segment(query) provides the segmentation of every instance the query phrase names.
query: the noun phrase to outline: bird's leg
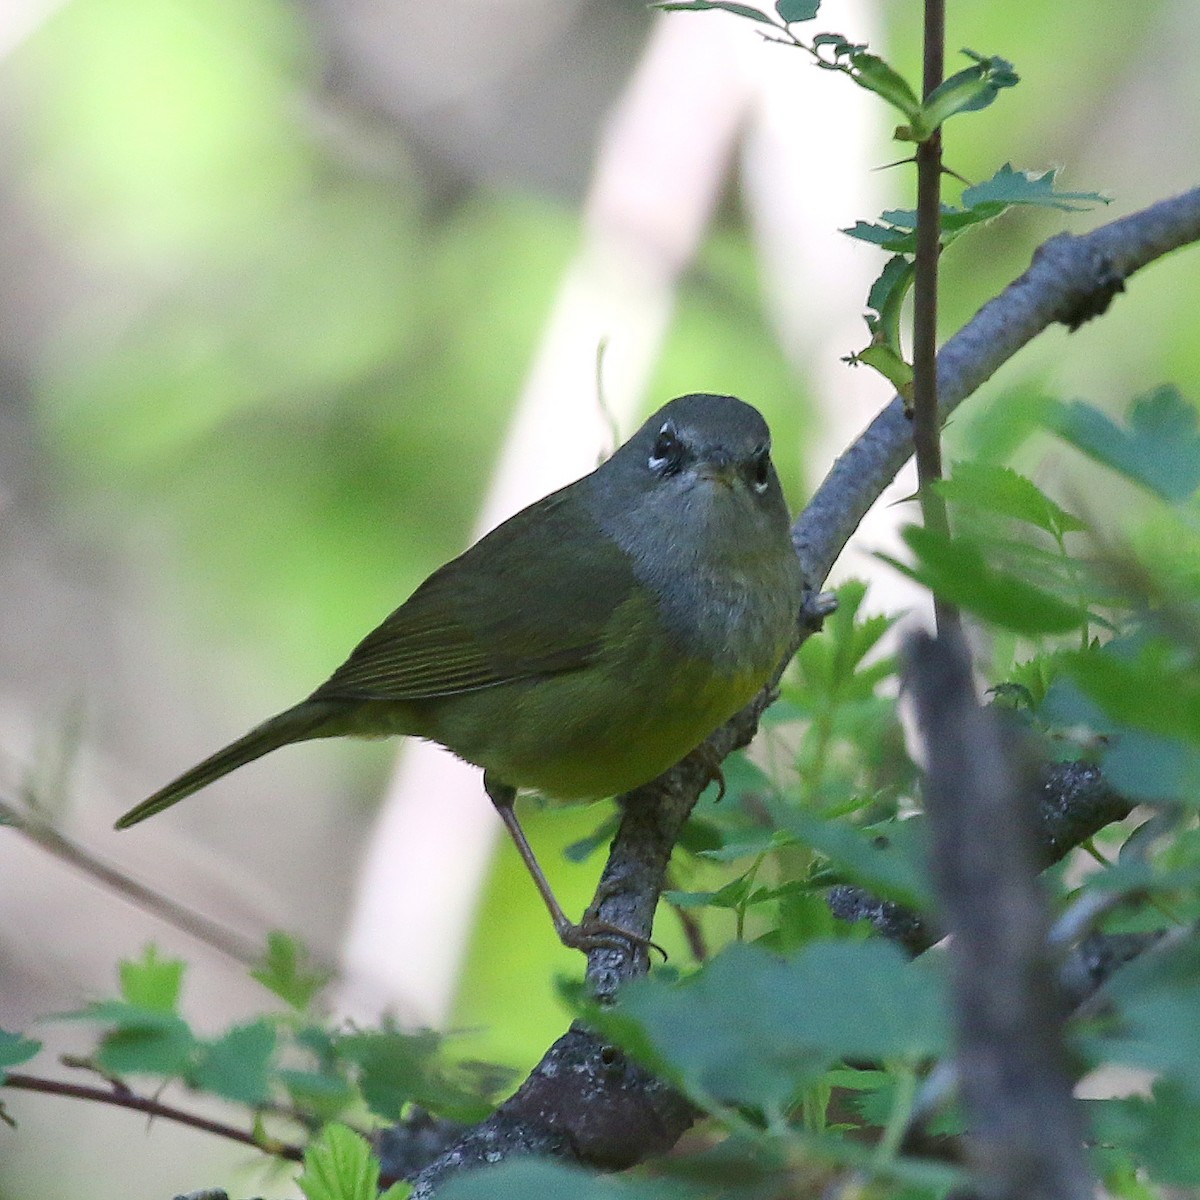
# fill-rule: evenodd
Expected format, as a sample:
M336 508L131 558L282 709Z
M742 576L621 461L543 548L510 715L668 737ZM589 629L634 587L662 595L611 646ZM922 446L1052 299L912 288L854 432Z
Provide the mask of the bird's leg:
M722 759L707 741L700 744L693 753L707 774L706 787L710 784L715 782L718 786L718 793L714 802L718 803L726 796L726 783L722 766Z
M498 780L489 772L484 772L484 788L509 833L547 908L560 941L568 947L586 951L600 945L620 949L625 941L644 948L655 946L648 938L602 920L590 908L580 924L571 922L558 902L527 839L515 813L516 789Z

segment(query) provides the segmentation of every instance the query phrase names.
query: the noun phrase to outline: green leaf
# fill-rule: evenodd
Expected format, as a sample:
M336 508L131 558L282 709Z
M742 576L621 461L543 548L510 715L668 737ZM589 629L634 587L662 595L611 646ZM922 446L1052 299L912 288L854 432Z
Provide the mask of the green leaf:
M170 1077L181 1075L188 1065L196 1040L188 1025L177 1015L127 1008L118 1028L104 1035L95 1057L98 1065L117 1076L136 1073Z
M961 202L965 209L990 208L996 210L990 215L995 215L1009 206L1019 205L1054 208L1063 211L1085 211L1098 204L1108 204L1112 199L1097 192L1060 192L1054 189L1057 173L1054 168L1041 173L1013 169L1011 163L1005 163L988 181L966 188L962 193Z
M438 1114L467 1122L479 1120L489 1113L491 1106L478 1095L459 1087L447 1077L435 1060L442 1040L433 1033L404 1034L391 1030L355 1033L338 1039L338 1053L360 1066L360 1091L373 1112L387 1120L400 1120L408 1103L416 1103Z
M912 231L899 229L889 224L872 223L859 220L851 227L840 230L852 238L873 244L900 255L911 255L915 253L915 235Z
M304 1170L296 1181L307 1200L378 1200L379 1164L362 1136L342 1124L332 1124L326 1126L306 1150L304 1157Z
M947 600L989 622L1030 637L1066 632L1080 628L1084 618L1080 610L1048 592L1013 575L993 568L987 563L982 548L977 542L962 536L946 539L929 530L913 526L904 531L904 539L917 556L919 564L915 569L885 555L879 556L902 573L922 583Z
M690 1094L711 1104L752 1104L779 1114L839 1058L851 1056L875 1059L924 1057L945 1050L949 1031L939 982L929 962L909 962L902 953L884 942L813 942L797 955L783 959L755 946L735 942L681 985L664 984L655 976L624 988L615 1008L592 1014L608 1034L679 1081Z
M1000 57L982 57L970 51L964 51L975 63L947 78L926 99L912 129L913 140L923 141L952 116L962 112L979 110L991 104L1001 89L1014 86L1019 80L1010 63Z
M1123 428L1098 409L1082 402L1048 406L1048 426L1079 450L1171 503L1178 503L1192 496L1200 484L1200 426L1195 408L1185 401L1177 389L1167 384L1134 400L1129 412L1129 427Z
M185 964L181 959L159 959L157 947L150 943L140 960L123 960L119 966L120 991L123 997L132 1006L168 1013L176 1012Z
M926 872L926 846L924 823L919 820L895 821L865 829L848 824L845 820L825 820L811 813L795 812L788 817L789 827L797 839L828 858L846 879L868 889L883 898L923 911L933 908L933 900Z
M5 1079L5 1069L21 1064L35 1056L42 1047L42 1043L28 1038L21 1034L8 1032L0 1028L0 1084Z
M1132 1155L1153 1181L1161 1185L1200 1188L1200 1140L1195 1136L1200 1123L1200 1103L1171 1081L1159 1080L1153 1086L1150 1097L1135 1095L1118 1099L1088 1102L1086 1108L1095 1139L1102 1144L1119 1146Z
M571 843L563 849L564 857L571 862L583 862L604 845L611 842L619 825L619 815L613 814L602 821L592 833Z
M1098 1040L1096 1045L1106 1059L1154 1070L1180 1087L1193 1104L1200 1103L1200 946L1186 941L1170 949L1134 960L1114 976L1107 987L1121 1022L1118 1036Z
M951 477L939 480L935 486L946 499L956 504L963 504L1029 523L1057 538L1068 532L1084 530L1086 525L1046 496L1033 482L1010 468L982 462L962 462L954 465Z
M1200 743L1200 681L1186 663L1180 663L1172 645L1161 639L1112 641L1103 646L1065 654L1060 657L1061 670L1078 686L1082 693L1119 726L1128 726L1165 739L1181 739L1196 744Z
M257 1106L267 1103L271 1098L269 1070L276 1043L276 1030L267 1020L261 1020L234 1027L217 1040L200 1044L193 1065L186 1074L191 1086L242 1104Z
M913 368L903 357L890 347L882 344L873 344L860 351L847 356L842 360L852 366L861 364L872 368L882 375L899 395L910 403L912 398Z
M318 992L327 984L332 974L326 969L309 966L307 950L300 941L281 931L271 931L267 937L267 949L262 965L250 971L251 976L297 1011L304 1011Z
M814 19L819 10L821 0L776 0L775 9L781 20L786 24L798 23Z
M651 3L650 7L667 11L696 11L719 10L762 23L773 24L769 16L763 12L751 6L726 0L668 0L664 2Z
M907 81L884 60L878 56L861 50L856 50L848 55L851 78L862 87L878 95L910 119L914 119L920 110L919 101Z
M438 1191L439 1200L687 1200L691 1197L712 1196L711 1190L692 1189L673 1181L600 1175L550 1161L519 1157L509 1159L493 1167L487 1167L454 1175Z

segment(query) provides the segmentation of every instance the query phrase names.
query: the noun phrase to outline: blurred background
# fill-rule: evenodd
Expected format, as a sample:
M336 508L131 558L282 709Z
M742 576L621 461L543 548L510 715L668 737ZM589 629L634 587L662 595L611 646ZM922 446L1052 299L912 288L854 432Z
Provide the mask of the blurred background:
M552 981L582 964L559 948L530 883L506 844L493 854L497 822L474 773L388 743L289 747L128 835L111 832L114 817L197 759L310 691L425 575L506 514L589 468L658 404L685 390L734 391L767 413L792 507L889 394L882 382L839 361L865 343L862 300L884 257L837 230L913 199L911 169L873 170L904 155L887 141L894 115L796 52L764 44L750 24L715 13L655 15L627 0L3 0L0 24L0 799L33 797L64 833L105 860L253 939L284 927L342 970L332 1001L339 1014L457 1030L469 1051L525 1070L566 1024ZM1036 243L1063 227L1079 232L1195 183L1200 162L1200 14L1188 0L1092 3L962 0L950 6L950 70L959 46L1012 59L1023 83L949 132L948 163L974 181L1002 165L1062 169L1061 187L1111 194L1103 212L1011 215L946 255L945 334L1022 269ZM35 1019L114 990L116 961L153 942L190 962L184 1008L200 1030L216 1030L267 1001L236 963L106 891L10 831L0 831L0 1027L74 1044ZM1045 391L1116 406L1167 379L1200 398L1200 269L1185 253L1136 278L1110 316L1072 336L1053 330L1003 372L952 423L952 455L1025 444L1021 399ZM19 1130L0 1129L0 1198L159 1197L230 1179L271 1195L296 1194L247 1155L202 1135L68 1100L6 1095ZM543 810L531 802L526 825L569 912L587 905L601 861L567 862L560 849L597 829L608 809ZM873 43L917 79L919 6L830 0L815 27ZM898 513L884 508L847 569L866 573ZM882 573L875 607L912 601ZM657 937L681 945L672 914L662 912Z

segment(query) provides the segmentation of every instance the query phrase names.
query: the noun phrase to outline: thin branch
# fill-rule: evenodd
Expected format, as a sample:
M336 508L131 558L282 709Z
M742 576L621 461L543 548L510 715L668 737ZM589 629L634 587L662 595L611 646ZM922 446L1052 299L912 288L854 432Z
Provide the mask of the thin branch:
M252 1133L226 1123L212 1120L151 1098L140 1096L122 1087L112 1089L48 1079L23 1073L7 1072L2 1083L4 1087L106 1104L136 1111L181 1124L262 1150L287 1160L302 1161L303 1151L299 1146L273 1141L266 1144Z
M938 400L937 341L938 291L941 224L942 136L940 126L918 145L915 156L917 168L917 222L914 276L913 336L913 397L912 434L918 475L921 510L924 527L946 539L951 529L945 502L933 485L942 477L941 433ZM923 96L926 101L944 80L945 0L924 0ZM935 615L939 630L960 627L956 607L934 594Z
M957 1068L971 1132L968 1144L981 1194L994 1200L1090 1200L1095 1187L1084 1157L1082 1120L1074 1100L1063 1037L1066 1009L1048 939L1050 909L1037 877L1041 868L1033 798L1034 784L1016 765L1010 738L1007 745L996 713L980 707L974 695L969 652L956 631L933 639L921 633L910 642L908 681L914 697L927 761L924 796L932 837L931 866L945 925L954 936L950 944L958 1037Z
M85 874L109 890L154 916L179 929L234 960L250 967L262 965L264 951L262 946L241 934L181 904L159 891L133 879L122 871L74 843L46 823L28 817L12 804L0 799L0 828L9 826L48 853Z
M1041 868L1051 866L1107 826L1125 819L1133 809L1133 802L1111 788L1096 765L1078 761L1047 764L1040 769L1036 815L1039 861ZM937 922L896 902L880 899L865 889L852 885L837 885L829 892L828 903L835 916L849 922L868 920L879 934L917 956L944 936Z

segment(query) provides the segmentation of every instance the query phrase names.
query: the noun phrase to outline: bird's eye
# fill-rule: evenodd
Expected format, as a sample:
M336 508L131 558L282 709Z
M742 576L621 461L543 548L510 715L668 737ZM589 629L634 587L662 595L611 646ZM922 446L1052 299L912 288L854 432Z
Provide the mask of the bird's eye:
M756 451L751 466L751 480L753 488L757 493L761 494L766 491L770 480L770 469L771 465L769 447L764 446Z
M669 422L662 427L652 449L648 466L657 471L668 473L678 470L682 453L682 446Z

